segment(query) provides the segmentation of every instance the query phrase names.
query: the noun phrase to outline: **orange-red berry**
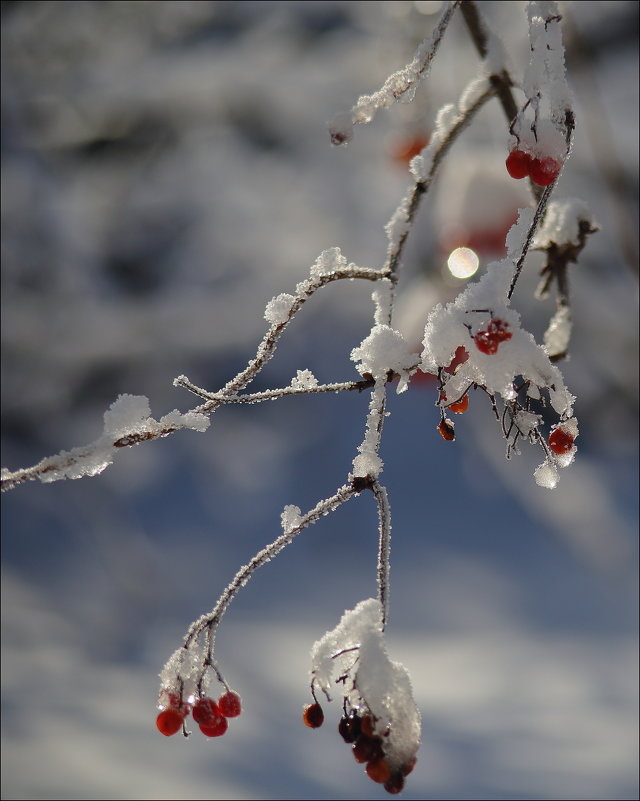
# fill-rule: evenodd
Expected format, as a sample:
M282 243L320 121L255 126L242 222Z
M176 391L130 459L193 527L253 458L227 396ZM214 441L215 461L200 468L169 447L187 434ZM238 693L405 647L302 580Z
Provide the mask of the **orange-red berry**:
M379 757L369 761L366 766L365 770L367 774L374 782L383 784L391 778L391 772L387 760L383 757Z
M217 704L220 712L220 713L227 718L238 716L241 712L241 701L240 697L236 692L229 691L219 697Z
M574 444L574 437L568 432L560 427L553 430L549 436L548 441L548 445L550 450L557 455L565 454L571 450Z
M161 734L167 736L171 736L177 733L182 728L184 717L178 710L172 707L169 707L158 714L156 721L156 725Z
M518 149L514 149L509 154L506 160L506 168L510 176L515 179L520 179L528 177L532 160L530 154Z
M314 728L314 729L320 727L324 721L324 714L321 706L317 702L306 706L303 712L303 721L307 727Z
M454 413L461 414L467 411L469 404L469 398L467 393L458 400L448 405L448 409Z

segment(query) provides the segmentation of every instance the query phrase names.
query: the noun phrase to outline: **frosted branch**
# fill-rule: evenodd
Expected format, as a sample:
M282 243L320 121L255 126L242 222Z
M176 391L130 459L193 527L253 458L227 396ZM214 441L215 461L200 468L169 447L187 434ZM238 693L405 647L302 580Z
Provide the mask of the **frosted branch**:
M341 115L333 121L329 127L332 144L337 145L346 144L353 137L353 125L370 123L378 110L388 108L399 100L411 100L418 82L427 76L434 57L455 10L461 1L455 0L447 5L430 38L423 41L417 48L411 61L403 68L391 74L386 80L382 87L371 95L362 95L349 113Z
M271 543L261 550L245 565L239 570L222 594L212 610L191 624L184 641L184 648L189 648L192 642L200 636L205 630L209 630L208 645L208 658L211 659L215 640L215 631L230 604L240 590L250 579L258 568L270 561L288 545L306 528L324 516L334 511L357 493L351 485L343 485L330 497L321 501L306 514L300 517L298 524L288 529Z

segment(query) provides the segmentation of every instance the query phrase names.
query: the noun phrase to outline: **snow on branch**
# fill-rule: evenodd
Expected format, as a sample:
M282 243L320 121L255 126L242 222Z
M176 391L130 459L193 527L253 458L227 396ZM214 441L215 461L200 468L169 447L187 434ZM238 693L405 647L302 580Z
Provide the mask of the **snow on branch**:
M210 421L204 414L194 411L183 413L174 410L157 421L150 416L149 400L145 397L122 393L104 414L104 427L102 436L89 445L72 449L44 459L33 467L15 471L2 470L2 490L8 490L26 481L38 479L44 483L65 479L76 479L86 476L96 476L111 464L119 450L146 441L161 438L182 429L188 429L203 432L208 429Z

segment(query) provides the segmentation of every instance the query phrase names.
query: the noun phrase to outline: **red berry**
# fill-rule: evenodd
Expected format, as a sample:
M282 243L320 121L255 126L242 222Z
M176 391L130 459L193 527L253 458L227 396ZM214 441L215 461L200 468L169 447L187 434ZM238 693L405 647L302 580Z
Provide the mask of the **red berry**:
M352 743L357 739L360 734L360 719L358 715L354 713L353 716L341 718L338 728L338 730L341 736L346 743Z
M369 737L375 737L375 725L373 717L369 715L364 715L360 720L362 734L363 734Z
M529 174L532 161L531 156L527 153L519 149L515 149L510 152L506 160L506 167L510 176L515 179L521 179L527 177Z
M184 717L178 710L172 707L169 707L158 714L156 721L156 726L161 733L166 736L171 736L177 733L182 728Z
M445 418L438 424L437 430L445 441L453 441L455 438L455 434L454 425L451 421Z
M574 444L574 437L569 433L560 427L553 430L549 436L548 441L548 445L550 450L557 455L565 454L571 450Z
M358 763L363 763L368 762L379 758L383 756L382 752L380 739L371 737L361 734L352 747L354 757Z
M479 330L475 335L474 340L477 348L483 353L490 355L494 355L497 351L500 343L508 340L512 338L512 334L508 329L508 323L497 318L489 320L486 331Z
M404 778L402 774L396 771L384 784L384 788L388 793L393 794L397 794L401 792L404 787Z
M241 712L241 701L240 697L236 692L229 691L218 698L218 707L221 714L227 718L239 716Z
M536 158L532 160L529 172L531 179L534 183L540 186L547 186L553 183L559 175L563 163L549 157L540 159Z
M204 697L197 701L193 708L193 718L196 723L206 726L213 726L222 716L222 715L216 703L210 698Z
M458 400L448 405L448 409L454 413L461 414L467 411L469 404L469 398L467 393Z
M468 351L462 346L458 346L450 363L447 367L444 368L445 372L453 374L457 371L457 367L467 361L469 357Z
M387 760L383 757L379 757L379 758L371 760L367 763L365 770L367 774L374 782L383 784L391 778L391 772Z
M315 703L305 706L303 713L303 721L307 727L314 728L314 729L320 727L324 721L324 714L320 704Z
M228 727L228 720L224 717L220 717L210 724L211 725L200 724L199 728L204 735L208 737L218 737L224 735Z

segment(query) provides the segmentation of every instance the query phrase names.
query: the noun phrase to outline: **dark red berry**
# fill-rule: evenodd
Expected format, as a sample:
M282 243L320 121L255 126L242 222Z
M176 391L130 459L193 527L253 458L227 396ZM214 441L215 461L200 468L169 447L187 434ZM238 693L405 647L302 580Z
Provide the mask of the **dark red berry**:
M382 753L381 742L379 738L374 738L361 734L353 745L353 755L357 762L364 763L382 757Z
M324 714L321 706L317 702L306 706L303 712L303 721L307 727L314 728L314 729L322 726L324 719Z
M562 163L550 157L544 158L536 158L531 161L529 173L532 181L539 186L547 186L553 183L558 176L562 167Z
M375 737L375 725L374 718L370 715L363 715L360 720L361 730L362 734L371 737Z
M161 734L167 736L171 736L177 733L183 726L184 717L177 709L170 707L157 714L156 725Z
M388 793L393 794L398 794L403 790L404 786L404 778L401 772L395 772L384 784L384 788Z
M444 418L439 424L437 428L440 434L444 440L449 441L453 441L455 438L455 434L454 425L451 421L446 418Z
M228 727L228 722L226 718L221 716L213 721L210 725L200 724L199 728L204 735L208 737L218 737L224 735Z
M515 179L520 179L528 177L532 160L530 154L518 149L514 149L509 154L506 160L506 168L510 176Z
M220 712L220 713L227 718L239 716L241 712L241 701L240 697L236 692L229 691L219 697L217 704Z
M548 441L548 445L550 450L557 455L562 455L572 450L574 443L574 437L568 432L560 427L553 430L549 436Z
M350 744L356 741L360 733L361 729L360 724L360 718L355 714L349 717L343 717L340 721L338 728L340 734L345 742Z
M206 726L213 726L222 716L217 704L210 698L204 697L197 701L193 708L193 718L196 723Z

